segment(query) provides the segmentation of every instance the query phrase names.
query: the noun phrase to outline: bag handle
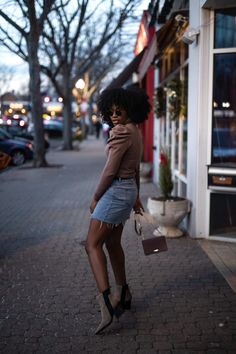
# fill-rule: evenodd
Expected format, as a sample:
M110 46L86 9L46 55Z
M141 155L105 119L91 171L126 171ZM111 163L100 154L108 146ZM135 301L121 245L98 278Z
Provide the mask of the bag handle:
M135 214L134 212L134 227L135 231L138 236L141 236L142 239L144 239L144 237L142 229L142 225L139 219L138 221L136 217L135 219L135 215L139 215L140 214Z

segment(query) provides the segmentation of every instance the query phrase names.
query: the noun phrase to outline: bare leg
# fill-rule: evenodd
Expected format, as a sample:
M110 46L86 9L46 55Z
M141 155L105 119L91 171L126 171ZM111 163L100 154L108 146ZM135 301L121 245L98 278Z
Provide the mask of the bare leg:
M105 241L114 230L108 228L106 223L101 223L101 221L95 219L91 219L90 225L86 242L86 249L89 259L90 265L94 275L99 291L102 292L109 288L109 284L107 268L107 262L105 254L103 250L103 245Z
M109 256L113 271L117 286L118 285L125 285L126 283L125 261L125 257L121 243L121 238L123 229L123 225L121 224L118 226L113 228L112 233L106 238L105 242L107 250L108 250Z

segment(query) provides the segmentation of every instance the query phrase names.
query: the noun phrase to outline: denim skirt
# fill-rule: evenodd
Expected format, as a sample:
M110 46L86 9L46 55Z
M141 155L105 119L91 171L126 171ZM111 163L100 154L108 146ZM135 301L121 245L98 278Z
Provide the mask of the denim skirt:
M111 185L98 202L91 216L93 218L105 222L105 223L117 225L121 223L124 225L126 220L129 219L131 212L137 197L137 185L135 179L118 179L113 181L112 185Z

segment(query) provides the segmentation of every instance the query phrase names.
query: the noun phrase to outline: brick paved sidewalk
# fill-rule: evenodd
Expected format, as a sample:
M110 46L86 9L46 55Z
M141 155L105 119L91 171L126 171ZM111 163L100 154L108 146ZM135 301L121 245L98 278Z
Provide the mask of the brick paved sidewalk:
M48 154L49 162L63 166L36 170L28 168L14 169L0 174L0 300L0 352L12 354L19 353L144 353L183 354L199 353L219 354L236 352L236 299L234 293L201 248L197 242L187 237L168 240L169 251L162 254L144 257L140 240L134 235L132 222L126 224L123 240L126 256L128 278L133 295L132 310L128 311L102 335L94 337L93 332L100 319L95 297L97 292L84 249L79 243L85 238L89 220L88 206L99 175L104 162L103 143L90 137L87 141L83 142L80 150L71 152L53 151ZM156 190L152 184L142 184L141 189L144 202Z

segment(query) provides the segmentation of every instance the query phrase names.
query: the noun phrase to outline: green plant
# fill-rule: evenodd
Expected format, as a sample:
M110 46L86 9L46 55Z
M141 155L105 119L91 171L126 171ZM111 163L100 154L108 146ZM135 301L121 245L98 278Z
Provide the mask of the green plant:
M168 86L167 86L169 99L168 100L168 109L170 116L170 120L174 120L180 117L186 117L187 113L187 85L186 81L182 81L178 79L176 79L169 82Z
M166 199L170 198L173 187L172 176L170 163L170 159L167 148L161 148L160 156L159 173L159 185L162 196Z
M159 118L165 114L166 108L166 93L163 87L159 87L155 89L154 102L154 110L157 118Z

